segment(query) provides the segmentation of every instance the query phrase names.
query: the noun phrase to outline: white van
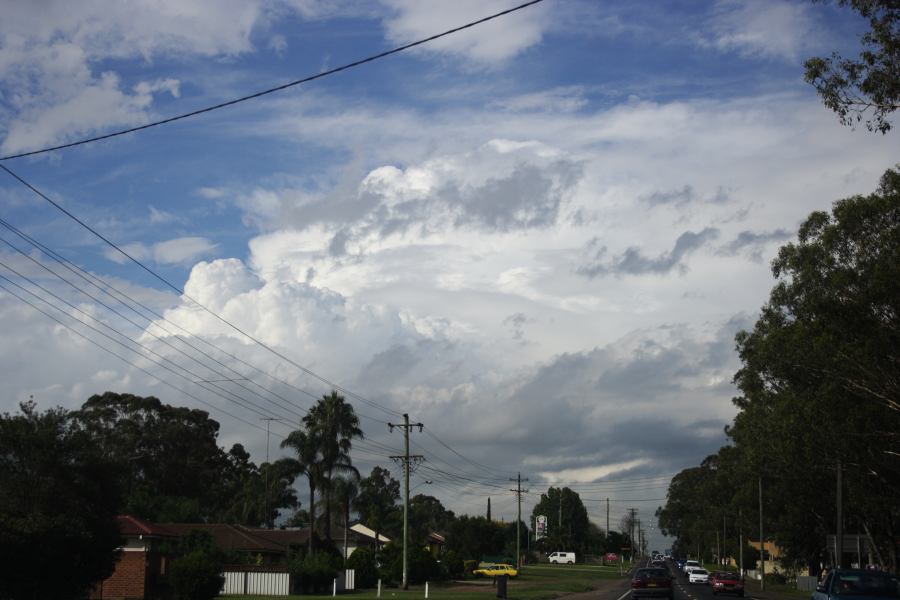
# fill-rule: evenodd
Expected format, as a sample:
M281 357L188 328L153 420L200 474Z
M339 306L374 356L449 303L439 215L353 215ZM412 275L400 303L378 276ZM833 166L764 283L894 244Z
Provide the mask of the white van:
M550 563L563 564L575 564L576 561L574 552L551 552L548 557Z

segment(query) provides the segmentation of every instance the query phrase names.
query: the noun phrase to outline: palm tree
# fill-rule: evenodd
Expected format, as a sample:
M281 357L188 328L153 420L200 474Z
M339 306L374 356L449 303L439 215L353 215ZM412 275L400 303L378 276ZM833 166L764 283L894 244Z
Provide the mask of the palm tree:
M291 471L296 475L304 474L308 480L310 492L309 512L310 523L309 550L311 554L314 550L315 520L315 493L322 480L322 464L319 440L307 430L294 430L281 443L281 448L290 448L294 450L297 458L285 458L280 461L287 471Z
M357 474L352 478L337 478L332 481L331 495L334 499L342 511L344 531L344 545L343 558L347 558L348 535L350 514L353 501L359 493L358 485L359 475Z
M319 453L321 460L321 479L320 484L324 492L325 536L330 542L331 538L331 502L332 494L328 493L331 489L335 474L348 473L358 478L360 473L353 467L350 455L353 438L363 438L363 433L359 426L359 419L352 406L346 402L344 397L333 390L329 395L324 395L309 411L303 419L307 432L319 442Z

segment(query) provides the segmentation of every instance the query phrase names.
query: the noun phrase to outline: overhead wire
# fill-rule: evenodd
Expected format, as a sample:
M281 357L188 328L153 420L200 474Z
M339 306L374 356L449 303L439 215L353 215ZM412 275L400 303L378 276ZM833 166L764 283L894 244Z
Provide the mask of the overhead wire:
M253 423L216 406L189 392L178 387L148 370L128 360L120 355L105 347L39 307L10 289L0 281L0 289L4 290L11 295L57 323L79 337L120 360L143 372L163 384L209 407L251 427L264 431L267 431L257 424ZM0 279L10 281L4 276L0 275Z
M232 371L236 375L241 376L237 379L226 377L224 373L220 372L179 348L164 338L143 327L125 315L120 311L101 300L54 271L4 238L0 237L0 243L5 244L22 256L84 295L130 324L176 352L185 356L195 362L200 366L209 370L216 375L225 379L214 380L207 377L203 380L208 383L227 382L235 383L239 387L259 398L274 404L287 411L297 417L303 417L302 413L294 410L293 405L285 406L270 399L240 383L239 379L250 381L245 375L237 371L206 353L202 353L221 366ZM290 403L286 398L267 390L273 395L284 401ZM304 409L299 409L308 412Z
M0 161L26 157L83 145L124 135L193 117L261 97L319 79L369 63L410 49L479 25L518 11L539 3L544 0L531 0L522 4L425 38L355 61L283 84L237 98L171 117L133 127L50 147L0 157Z
M174 363L140 342L136 341L81 309L8 265L0 261L0 266L57 300L68 306L73 310L89 319L98 323L121 337L130 341L150 354L159 358L163 362L158 362L143 355L136 349L114 338L109 334L72 315L67 315L83 326L106 338L115 344L148 360L157 366L188 382L197 386L258 415L262 417L276 416L283 420L283 415L267 412L263 408L248 400L241 398L220 386L203 380L194 373ZM49 306L65 314L60 308L0 273L0 278ZM171 368L162 363L172 364ZM222 394L233 396L229 398Z
M255 344L306 374L324 383L333 389L393 416L402 416L402 413L372 401L335 383L304 366L244 330L190 296L183 290L130 254L86 223L0 162L0 168L38 196L55 207L95 236L169 288L177 292L180 296Z

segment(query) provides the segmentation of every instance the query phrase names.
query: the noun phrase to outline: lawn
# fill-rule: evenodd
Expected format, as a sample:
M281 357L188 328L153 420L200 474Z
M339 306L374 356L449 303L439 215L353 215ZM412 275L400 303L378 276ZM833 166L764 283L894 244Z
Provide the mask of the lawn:
M621 579L617 568L585 565L527 565L518 577L509 581L508 596L511 600L548 600L562 595L592 590L599 580ZM434 583L429 585L429 600L493 600L497 595L491 579L472 579L461 582ZM411 587L406 591L395 588L382 588L381 600L415 600L424 598L425 585ZM377 600L376 590L360 590L339 594L346 600ZM220 600L273 600L272 596L221 596ZM331 598L331 594L281 597L291 600L324 600Z

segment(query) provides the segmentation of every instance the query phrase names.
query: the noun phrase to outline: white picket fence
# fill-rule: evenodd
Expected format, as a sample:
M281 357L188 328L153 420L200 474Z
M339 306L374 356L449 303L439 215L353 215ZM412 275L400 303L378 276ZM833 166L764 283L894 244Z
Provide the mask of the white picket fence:
M240 595L253 595L286 596L290 595L290 576L288 572L276 571L225 571L225 581L219 594ZM355 589L355 570L349 569L336 580L335 593Z
M290 574L285 572L228 571L224 573L225 581L220 594L245 595L257 595L288 596L290 591Z

